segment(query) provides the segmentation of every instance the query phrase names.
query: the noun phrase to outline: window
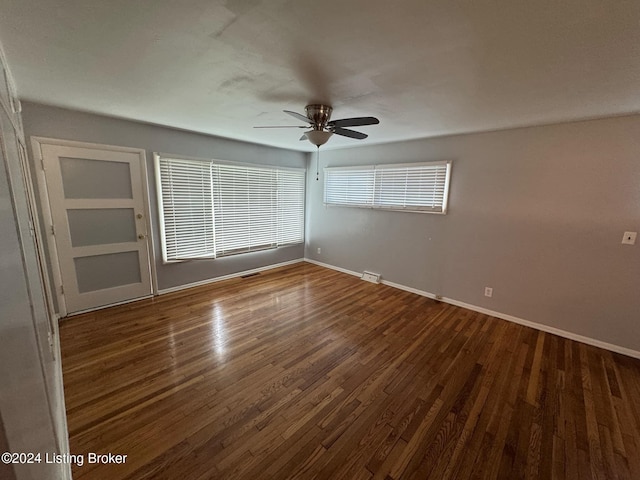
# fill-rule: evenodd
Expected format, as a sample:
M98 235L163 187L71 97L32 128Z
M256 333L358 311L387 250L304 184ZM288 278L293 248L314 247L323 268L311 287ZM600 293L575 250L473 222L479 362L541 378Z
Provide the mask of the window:
M386 209L425 213L446 213L450 176L451 162L438 162L369 166L325 168L325 192L324 203L329 205Z
M158 184L163 254L165 262L197 258L211 258L271 248L304 242L304 230L305 170L299 169L277 168L199 160L168 158L156 155L156 173Z

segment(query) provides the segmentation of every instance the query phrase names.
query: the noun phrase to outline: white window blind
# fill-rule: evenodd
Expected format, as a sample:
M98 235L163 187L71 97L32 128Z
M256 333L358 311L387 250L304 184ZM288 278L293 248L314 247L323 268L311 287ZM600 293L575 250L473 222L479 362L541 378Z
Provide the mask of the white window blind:
M364 167L351 167L325 168L325 203L329 204L351 206L372 207L374 198L375 174L374 166L368 166Z
M411 212L446 213L448 192L450 177L451 162L430 162L426 163L400 164L354 167L325 168L325 204L330 205L362 207L398 210Z
M278 245L286 245L304 242L305 195L305 176L304 171L298 170L277 170L278 195L277 202L278 210L277 235Z
M163 225L163 251L166 261L230 255L304 242L304 231L305 173L303 169L286 169L222 163L217 162L166 158L156 156L161 195L161 206ZM181 214L180 229L172 228L177 211ZM176 177L176 172L180 173L182 177Z
M224 165L213 165L214 212L216 239L216 254L219 256L277 247L277 232L276 177L275 170Z
M168 159L163 158L159 163L159 176L161 180L159 191L160 207L162 214L160 218L164 239L165 255L167 259L184 259L215 256L214 231L212 219L212 201L211 164L206 162Z

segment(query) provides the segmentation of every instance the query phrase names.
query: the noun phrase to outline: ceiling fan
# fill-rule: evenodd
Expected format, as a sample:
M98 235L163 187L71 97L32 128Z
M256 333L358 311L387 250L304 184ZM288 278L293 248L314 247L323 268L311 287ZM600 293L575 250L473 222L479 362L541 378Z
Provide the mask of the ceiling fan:
M308 140L319 148L322 145L326 143L333 134L339 135L360 140L367 138L366 134L343 127L363 126L379 124L379 120L374 117L356 117L330 121L332 110L331 106L320 104L310 104L305 107L306 116L292 111L285 110L283 111L297 119L307 123L307 125L299 126L269 126L253 127L256 128L310 128L312 129L304 133L300 140Z

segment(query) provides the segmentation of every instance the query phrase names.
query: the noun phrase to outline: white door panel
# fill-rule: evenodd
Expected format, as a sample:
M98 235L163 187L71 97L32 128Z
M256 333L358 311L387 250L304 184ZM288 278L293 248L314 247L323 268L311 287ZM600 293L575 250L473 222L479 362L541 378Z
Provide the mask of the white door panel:
M132 152L60 145L42 144L41 149L58 258L67 314L146 296L151 294L151 279L146 225L143 177L143 156L138 152Z

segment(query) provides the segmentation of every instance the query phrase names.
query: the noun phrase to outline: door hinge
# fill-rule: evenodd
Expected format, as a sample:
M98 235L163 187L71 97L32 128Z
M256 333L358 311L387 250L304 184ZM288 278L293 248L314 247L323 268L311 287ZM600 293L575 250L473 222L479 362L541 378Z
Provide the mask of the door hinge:
M52 225L50 226L51 234L54 235L55 235L55 230L54 225Z
M11 102L12 112L18 114L22 112L22 106L20 100L17 98L12 96L11 98L10 96Z
M41 167L43 171L46 170L45 167L45 165L43 157L40 157L40 159Z
M60 292L63 296L64 292L64 288L63 285L60 285Z

